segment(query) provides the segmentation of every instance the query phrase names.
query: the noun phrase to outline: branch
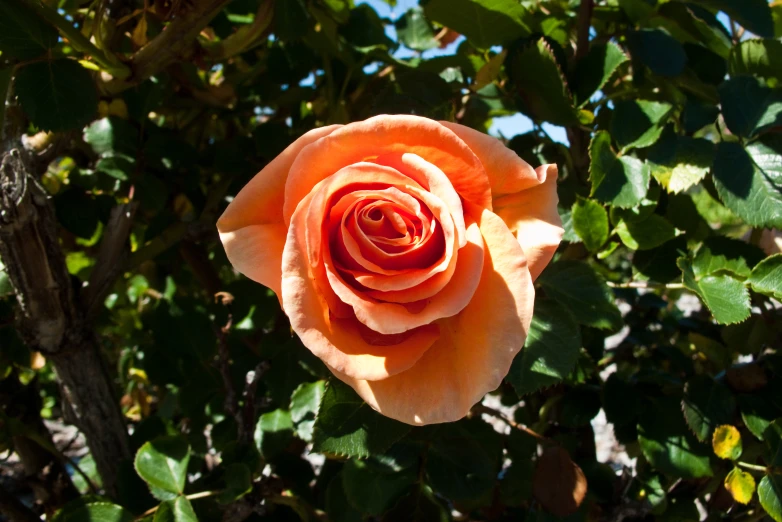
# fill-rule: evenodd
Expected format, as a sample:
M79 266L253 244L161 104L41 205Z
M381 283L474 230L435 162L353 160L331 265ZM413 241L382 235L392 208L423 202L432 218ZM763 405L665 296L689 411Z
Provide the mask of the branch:
M607 282L607 285L612 288L627 289L662 289L667 290L686 289L683 283L670 283L666 284L643 281L630 281L632 282L619 283Z
M187 495L184 497L189 500L196 500L202 498L213 496L219 493L219 491L205 491L201 492ZM160 507L162 504L151 508L133 520L141 520L146 518L155 513Z
M495 409L482 404L478 404L472 408L472 411L479 414L486 414L502 421L509 426L519 430L531 436L540 442L547 445L556 444L554 441L544 436L539 434L533 430L510 419L501 412Z
M273 18L274 4L271 0L263 0L259 6L252 23L244 26L239 29L234 33L223 40L206 45L205 48L210 55L210 59L216 62L221 61L244 52L252 46L265 32L269 27Z
M119 463L131 457L126 425L114 393L113 383L103 361L95 332L87 321L83 305L71 280L59 242L58 225L50 199L16 149L4 153L0 167L0 253L19 305L17 317L18 332L29 348L43 353L52 362L59 380L64 399L71 405L77 427L84 433L108 495L116 497Z
M190 10L174 20L157 36L133 55L131 61L132 74L124 82L122 78L117 81L106 83L99 86L106 94L116 94L147 79L190 54L189 49L198 35L230 0L202 0L194 2L195 6Z
M582 58L587 54L589 46L589 32L591 25L591 18L594 5L594 0L582 0L579 10L578 17L576 52L575 56L576 62Z
M92 318L99 311L104 297L122 270L125 261L129 253L129 249L127 244L134 215L138 207L138 203L133 202L119 205L112 209L98 255L95 268L92 273L89 282L82 299L88 318Z
M110 54L105 54L93 44L75 27L55 10L49 7L41 1L31 0L25 0L28 6L30 6L38 15L57 28L62 35L66 38L75 49L91 56L96 63L113 76L122 79L129 77L131 73L131 69L121 62L114 56Z

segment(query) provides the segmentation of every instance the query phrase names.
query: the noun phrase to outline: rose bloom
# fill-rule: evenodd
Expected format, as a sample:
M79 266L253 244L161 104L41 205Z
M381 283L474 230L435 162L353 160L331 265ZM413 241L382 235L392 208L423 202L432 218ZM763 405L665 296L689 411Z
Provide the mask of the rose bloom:
M301 342L380 414L414 425L460 420L487 392L497 389L526 338L533 311L534 281L552 257L564 233L557 211L557 165L544 165L534 169L496 139L462 125L406 115L381 115L361 122L317 128L300 137L251 180L228 206L217 225L228 259L239 272L275 291Z

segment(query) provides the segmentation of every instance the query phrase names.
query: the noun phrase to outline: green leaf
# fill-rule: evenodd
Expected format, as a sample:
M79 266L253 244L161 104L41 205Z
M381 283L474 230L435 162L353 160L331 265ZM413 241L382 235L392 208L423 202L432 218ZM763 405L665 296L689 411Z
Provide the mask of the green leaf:
M173 499L162 502L155 514L153 522L199 522L190 502L186 497L181 495Z
M775 39L768 38L766 39L749 39L741 42L732 48L728 60L728 69L731 76L746 75L755 75L767 80L774 79L778 82L782 80L782 42Z
M133 514L121 506L107 502L91 502L93 503L79 504L71 506L67 505L52 517L52 522L80 522L89 521L112 522L132 522L135 518Z
M415 488L413 492L402 498L381 520L381 522L395 522L404 520L406 522L450 522L451 519L447 507L433 495L432 489L425 485Z
M701 181L708 173L714 160L715 148L712 142L703 138L694 138L687 136L679 136L669 127L655 144L647 150L647 160L651 168L651 173L669 193L677 193L682 192Z
M530 31L525 22L527 10L514 0L431 0L423 7L428 18L465 36L479 48L484 49L509 42L529 35Z
M743 241L719 236L707 238L697 251L692 266L694 274L698 277L717 273L721 271L727 271L742 277L748 277L755 265L763 259L765 253L757 247Z
M134 172L136 167L134 159L126 156L119 155L115 156L111 156L99 159L95 165L95 169L115 179L122 181L127 181Z
M768 450L767 466L778 468L782 466L782 418L778 418L769 424L764 431L763 438Z
M593 200L581 198L579 197L573 207L572 212L573 227L576 233L580 236L588 250L592 252L599 250L608 238L609 226L607 213L602 205Z
M386 49L392 47L395 43L385 34L385 25L374 9L369 4L363 4L351 9L347 24L341 27L340 31L347 41L359 50L365 52L374 49Z
M174 494L182 494L185 486L187 466L190 458L190 447L184 439L178 436L168 436L158 438L148 442L141 446L136 455L134 464L137 472L145 482L152 487Z
M683 274L683 283L685 287L698 294L709 309L717 322L721 324L729 324L741 322L750 316L750 306L749 293L743 283L726 273L719 273L700 277L695 274L692 267L691 261L683 257L676 261Z
M295 422L297 435L305 441L311 441L315 418L320 403L325 392L325 381L321 380L313 383L303 383L294 391L291 397L290 410L292 421Z
M415 468L410 468L400 471L396 471L373 461L365 461L353 459L346 463L341 473L344 492L351 505L363 513L375 516L381 515L393 506L393 502L399 498L416 480L417 476Z
M0 50L4 56L9 56L21 60L31 60L41 56L58 43L58 31L45 22L31 9L21 1L1 1L0 6Z
M394 23L399 41L409 48L418 51L422 51L438 47L439 43L435 38L435 33L424 14L424 10L419 5L411 8L401 17Z
M732 46L732 41L726 29L713 13L692 3L668 2L658 6L657 10L661 18L655 17L649 24L659 23L668 30L680 42L692 44L703 44L703 48L715 53L722 58L727 58Z
M738 76L725 81L719 88L719 93L723 116L726 124L732 133L747 137L753 137L767 129L782 125L782 89L773 89L767 86L765 80L752 76Z
M682 408L686 422L699 440L704 441L710 440L713 431L718 425L728 424L732 421L736 407L736 400L728 388L707 376L700 375L692 378L686 383L682 403Z
M502 462L502 437L490 426L479 419L469 419L440 426L427 454L426 471L430 484L434 490L447 498L463 501L477 502L492 490L496 483Z
M384 452L410 430L410 426L385 417L371 409L349 386L335 379L331 379L323 396L315 423L313 437L313 451L345 456L363 458Z
M611 122L611 133L616 140L622 151L632 148L640 148L647 147L655 143L661 135L666 122L673 109L671 104L646 100L624 100L616 102Z
M782 475L767 475L763 477L758 486L758 495L761 506L775 522L782 522Z
M621 65L629 60L620 47L611 41L606 44L598 44L590 46L588 53L577 63L573 83L573 96L575 104L580 107L587 103L592 96L603 87Z
M724 481L724 485L726 489L731 495L736 502L746 505L750 502L754 494L756 485L755 480L751 474L738 468L735 468L729 472Z
M519 355L515 357L506 379L520 396L532 393L542 388L556 384L566 378L575 366L581 346L580 328L565 308L551 300L537 297L533 317L524 347Z
M627 156L617 157L611 148L611 135L605 131L598 131L593 137L589 147L590 163L590 178L592 183L591 196L600 201L621 208L632 208L642 201L648 189L650 178L650 170L648 165L636 158Z
M740 394L739 401L742 419L748 429L757 439L764 440L764 432L780 413L773 405L772 401L767 397L763 395L753 394Z
M524 111L529 113L535 120L547 121L553 124L565 126L578 124L577 112L573 105L572 98L562 73L551 48L545 39L542 38L511 55L507 63L509 74L520 90L524 103ZM535 70L535 75L529 72Z
M279 409L261 415L256 425L254 437L255 442L262 456L266 459L272 458L283 450L289 444L293 434L293 423L290 411Z
M643 29L636 32L632 32L628 36L632 54L650 69L653 73L663 76L672 77L679 76L684 70L687 60L687 56L682 45L666 31L662 29Z
M772 18L769 3L765 0L701 0L702 4L724 12L737 21L748 30L757 35L763 37L774 37L774 31Z
M95 121L84 130L84 141L89 144L95 153L102 156L108 156L117 153L133 156L136 154L139 140L138 132L134 126L125 120L111 116Z
M725 205L739 216L749 225L782 228L782 164L778 161L782 152L782 137L778 135L768 135L744 147L735 142L721 142L718 147L712 170L715 185L718 193Z
M616 231L624 244L629 248L633 250L649 250L657 247L672 239L677 236L677 231L670 222L663 217L657 214L651 214L645 219L638 221L634 220L630 221L622 221L616 226Z
M554 299L567 309L580 324L602 329L617 330L622 327L622 317L614 302L613 294L600 275L586 263L577 261L559 261L549 266L543 273L538 280L545 290L546 295Z
M225 468L224 475L225 487L218 497L219 503L228 504L240 498L252 490L252 475L250 469L246 464L240 463L234 463L229 465Z
M754 291L774 298L782 302L782 254L776 254L765 259L758 264L753 270L747 281Z
M26 65L16 73L15 90L23 110L34 124L41 129L51 131L61 131L80 128L89 122L97 112L98 95L91 74L76 61L68 59L57 59L52 61L37 62Z
M675 477L688 478L698 478L712 475L709 459L708 447L698 442L688 431L679 409L679 405L675 398L648 398L640 411L641 417L638 427L638 440L643 454L652 466L662 472Z

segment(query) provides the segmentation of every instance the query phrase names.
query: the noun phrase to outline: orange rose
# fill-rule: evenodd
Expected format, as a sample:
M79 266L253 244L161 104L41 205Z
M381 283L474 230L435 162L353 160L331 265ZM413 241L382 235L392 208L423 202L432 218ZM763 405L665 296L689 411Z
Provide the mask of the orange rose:
M550 260L563 234L557 210L556 165L545 165L534 169L498 140L464 126L413 116L381 115L362 122L318 128L302 136L257 174L238 194L216 224L229 260L238 271L275 291L292 326L304 344L373 408L389 417L415 425L453 421L462 418L477 401L499 385L525 341L533 310L534 280Z

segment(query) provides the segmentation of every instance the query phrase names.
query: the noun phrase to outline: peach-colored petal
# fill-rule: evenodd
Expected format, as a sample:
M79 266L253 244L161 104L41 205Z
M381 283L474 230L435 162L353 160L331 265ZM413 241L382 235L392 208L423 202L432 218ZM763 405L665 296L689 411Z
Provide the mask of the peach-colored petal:
M300 202L317 183L346 166L390 153L412 153L435 165L447 175L458 195L482 208L491 208L491 189L483 165L466 144L449 129L435 121L417 116L399 115L382 115L347 125L304 148L292 165L285 189L284 217L287 224Z
M326 300L317 289L307 256L306 233L307 211L313 196L309 194L294 213L282 256L282 299L284 309L290 320L293 330L298 334L305 346L331 367L353 378L370 380L383 379L412 367L439 336L439 327L431 323L400 337L386 337L370 332L356 320L351 318L341 319L331 316Z
M220 238L223 244L227 257L235 269L249 278L270 288L280 297L281 293L281 265L282 255L287 233L283 224L272 224L245 226L229 232L220 232Z
M539 185L543 180L538 177L534 169L514 152L497 139L486 134L462 125L445 121L439 122L449 128L463 140L480 159L488 175L493 198L496 198L504 194L512 194Z
M342 168L317 183L309 193L313 196L306 210L306 222L308 253L309 261L313 266L319 263L322 255L321 251L328 245L328 241L322 238L324 227L333 197L343 192L348 194L352 187L353 191L379 186L400 188L406 191L408 187L423 189L415 181L391 168L367 162L360 162Z
M414 154L408 153L398 153L396 154L387 154L379 157L374 161L380 164L389 166L412 178L442 200L451 212L460 239L459 248L465 245L463 209L460 198L447 176L435 165Z
M296 140L249 181L236 196L219 219L217 225L219 231L224 232L233 231L246 226L273 223L283 223L282 215L285 186L289 171L291 166L303 148L323 137L327 136L337 130L342 125L332 125L311 130Z
M495 200L495 211L515 234L527 257L533 280L535 280L552 258L562 238L564 232L560 216L557 211L557 165L550 164L538 167L536 171L542 180L542 184L515 194L506 195Z
M369 405L384 415L406 423L417 425L455 421L465 416L473 405L488 392L498 387L510 368L510 364L525 342L533 311L534 291L524 253L503 221L490 211L484 209L480 216L480 229L486 244L483 270L479 285L468 306L457 316L439 321L441 337L416 364L409 369L383 380L371 381L357 379L332 368L336 376L353 387Z
M332 289L342 301L352 306L357 319L371 329L382 334L397 334L432 323L440 319L453 316L462 311L472 299L478 285L483 264L484 252L483 241L479 227L473 220L469 225L466 232L467 242L465 247L460 249L455 270L449 282L437 293L425 302L422 309L412 309L401 304L379 301L371 297L365 292L358 291L348 285L333 267L328 255L323 256L327 276Z

